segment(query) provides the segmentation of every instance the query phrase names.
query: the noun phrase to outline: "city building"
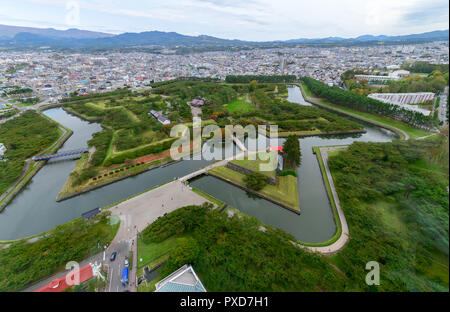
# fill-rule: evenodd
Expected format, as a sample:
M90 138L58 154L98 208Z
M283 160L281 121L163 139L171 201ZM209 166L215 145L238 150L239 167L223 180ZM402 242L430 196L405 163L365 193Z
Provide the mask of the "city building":
M192 100L193 101L186 103L188 104L195 107L200 107L206 104L206 100L203 98L202 98L198 97L200 98L196 98Z
M171 122L170 120L161 114L154 110L151 110L149 114L150 114L160 122L161 124L166 125L170 124Z
M414 104L432 104L434 97L434 93L430 92L420 92L416 93L377 93L369 94L368 97L382 102L399 106L405 109L421 113L426 116L430 116L431 111L420 107L420 106Z
M380 82L397 81L404 78L408 77L410 74L410 72L405 70L397 70L387 75L355 75L355 78L361 80L366 80L370 82Z

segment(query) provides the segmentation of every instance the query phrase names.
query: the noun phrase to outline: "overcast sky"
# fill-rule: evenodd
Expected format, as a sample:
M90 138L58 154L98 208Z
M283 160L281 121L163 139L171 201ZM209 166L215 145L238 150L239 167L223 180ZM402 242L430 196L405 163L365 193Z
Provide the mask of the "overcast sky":
M204 34L222 38L260 41L271 40L282 40L298 38L315 38L332 36L351 37L367 34L380 35L399 35L424 32L449 28L449 0L260 0L104 0L0 0L0 24L39 27L52 27L58 29L76 28L113 33L151 31L149 30L172 31L188 35L197 35Z

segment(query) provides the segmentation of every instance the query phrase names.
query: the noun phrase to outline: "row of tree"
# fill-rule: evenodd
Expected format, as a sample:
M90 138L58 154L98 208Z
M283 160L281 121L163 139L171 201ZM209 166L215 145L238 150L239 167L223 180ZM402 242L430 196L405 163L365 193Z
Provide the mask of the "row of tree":
M297 136L295 135L289 135L283 145L283 149L284 159L285 164L283 169L291 169L295 170L298 166L300 166L301 157L300 142Z
M225 81L228 83L249 83L254 80L258 82L293 82L297 80L296 76L294 75L240 75L227 75Z
M426 116L421 113L408 110L392 104L384 103L380 101L356 94L352 92L343 90L338 87L331 87L316 80L309 77L302 77L303 82L313 94L326 99L332 103L359 111L372 113L389 117L412 125L417 127L428 128L432 125L432 117Z
M431 73L436 70L441 72L444 73L449 72L449 64L432 64L428 62L423 61L419 61L419 62L410 63L406 63L402 64L401 68L409 71L415 73Z

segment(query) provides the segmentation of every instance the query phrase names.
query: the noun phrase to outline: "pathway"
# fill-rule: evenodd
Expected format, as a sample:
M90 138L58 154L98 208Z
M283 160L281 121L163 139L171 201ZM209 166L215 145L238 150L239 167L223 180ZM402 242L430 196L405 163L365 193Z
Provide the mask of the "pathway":
M232 138L235 143L241 150L242 151L246 152L248 151L244 144L239 140L236 136L232 135Z
M11 104L14 108L18 110L18 113L10 117L4 119L0 119L0 124L4 123L17 117L18 117L28 110L37 110L43 106L48 105L51 100L52 99L47 99L43 101L34 105L26 106L19 106L12 102L8 102L8 104Z
M25 162L25 166L23 171L17 180L4 192L0 196L0 202L2 202L5 197L12 191L13 191L22 180L25 176L29 168L30 164L30 159L27 159ZM0 207L0 211L2 210Z
M328 151L342 149L347 149L349 146L338 146L334 147L321 147L320 149L321 155L326 173L334 201L335 201L336 207L341 225L341 229L342 229L340 237L335 242L330 245L321 247L314 247L306 246L295 243L293 244L299 247L307 249L311 251L320 253L325 254L330 254L335 253L341 250L349 240L349 230L347 222L343 211L340 205L339 197L335 188L332 176L328 166Z
M178 180L176 180L151 190L121 203L110 209L113 216L119 216L121 219L120 227L116 236L107 251L108 256L115 250L117 253L117 259L111 263L110 278L108 290L116 292L124 289L120 282L124 259L128 258L131 248L133 255L132 269L129 279L130 283L129 287L131 291L137 291L137 265L138 261L137 238L136 234L142 231L149 225L164 215L182 207L192 205L201 205L206 202L210 203L207 199L192 191L190 187Z
M257 153L257 151L246 151L237 154L233 156L227 158L223 160L218 161L201 169L198 170L178 179L178 180L182 182L187 181L197 176L204 174L210 170L216 167L224 166L230 161L234 159L244 159L240 157L244 157L249 155L253 153Z

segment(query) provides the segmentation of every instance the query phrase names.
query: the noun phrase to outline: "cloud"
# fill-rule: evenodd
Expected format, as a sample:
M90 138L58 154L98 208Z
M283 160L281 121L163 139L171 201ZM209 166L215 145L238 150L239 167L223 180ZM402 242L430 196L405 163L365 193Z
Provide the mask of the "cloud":
M150 30L173 31L185 34L204 34L231 39L235 38L254 41L286 39L304 37L314 38L331 36L352 37L364 34L378 34L396 35L429 31L439 29L448 28L448 2L444 0L372 0L362 2L358 0L326 0L306 1L284 0L186 0L182 1L174 0L76 0L81 10L80 28L94 29L102 25L99 29L116 29L121 32ZM41 21L48 19L50 24L57 25L63 23L61 16L65 11L66 0L15 0L10 8L0 7L1 14L13 16L17 19ZM35 4L36 10L14 10L21 3ZM53 10L53 20L49 12Z
M444 20L448 20L449 12L449 5L447 1L439 1L435 3L425 3L422 5L413 8L408 12L402 16L402 22L405 22L406 24L427 23L439 22Z

